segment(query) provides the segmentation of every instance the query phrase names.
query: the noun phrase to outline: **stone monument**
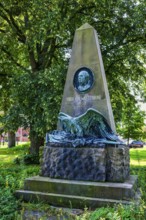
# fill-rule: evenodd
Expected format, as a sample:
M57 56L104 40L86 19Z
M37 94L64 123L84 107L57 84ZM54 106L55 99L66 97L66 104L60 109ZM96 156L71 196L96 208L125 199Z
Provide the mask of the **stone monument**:
M15 193L18 197L22 196L24 200L29 201L38 199L48 202L53 205L80 208L88 207L93 208L105 205L112 205L116 203L130 204L135 198L137 194L137 177L129 175L129 148L121 142L119 138L116 134L114 120L107 85L97 34L93 27L88 24L84 24L83 26L76 30L72 50L64 91L60 112L58 118L58 123L57 130L47 133L46 140L41 167L40 176L29 178L25 180L25 190L20 190Z
M96 31L93 27L86 23L78 29L76 30L73 43L71 57L68 70L61 107L61 111L73 117L78 116L86 112L90 108L100 111L107 120L113 131L115 131L115 126L110 100L104 69L98 38ZM84 84L83 80L86 80L86 74L89 77L87 85L85 85L83 89L80 87L82 83Z

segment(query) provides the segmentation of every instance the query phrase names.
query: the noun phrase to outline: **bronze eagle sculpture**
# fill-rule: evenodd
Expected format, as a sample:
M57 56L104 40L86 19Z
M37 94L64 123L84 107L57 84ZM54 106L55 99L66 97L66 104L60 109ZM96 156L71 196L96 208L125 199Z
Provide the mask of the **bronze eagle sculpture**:
M64 113L61 112L60 111L58 119L59 118L62 129L62 130L66 132L74 135L78 137L88 137L105 138L112 141L116 141L119 140L110 127L103 115L95 109L89 108L85 113L77 117L72 117Z
M47 136L46 140L47 142L65 144L70 143L73 147L89 145L95 143L102 143L113 142L116 144L117 142L121 142L117 135L113 132L107 121L103 115L98 111L94 109L90 108L82 115L76 117L72 117L62 112L60 112L58 117L59 119L61 130L48 133Z

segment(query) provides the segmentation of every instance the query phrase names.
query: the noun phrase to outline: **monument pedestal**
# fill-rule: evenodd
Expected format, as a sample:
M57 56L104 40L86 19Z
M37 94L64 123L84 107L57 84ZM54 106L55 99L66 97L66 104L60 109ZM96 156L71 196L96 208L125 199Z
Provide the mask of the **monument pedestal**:
M126 145L114 144L107 144L103 143L95 144L91 146L83 147L75 147L77 148L67 146L63 147L63 144L56 144L56 145L49 143L44 150L44 154L42 162L41 171L40 175L46 177L73 180L96 181L106 182L104 181L113 182L124 182L129 176L129 149Z
M128 205L134 202L139 202L138 198L137 187L137 176L131 176L123 183L104 182L78 181L72 180L54 179L47 177L36 176L26 179L25 182L24 190L20 190L16 191L16 196L28 202L35 201L42 201L51 205L63 207L76 208L83 208L87 207L93 209L98 207L107 206L107 205L112 206L119 203Z
M16 196L26 201L42 201L55 206L79 208L83 208L87 207L92 209L93 208L105 206L112 206L116 203L127 204L138 201L137 176L129 176L129 148L123 145L117 146L106 145L102 145L90 148L64 148L60 147L46 146L44 152L44 156L41 171L41 176L32 177L25 180L24 189L16 191Z

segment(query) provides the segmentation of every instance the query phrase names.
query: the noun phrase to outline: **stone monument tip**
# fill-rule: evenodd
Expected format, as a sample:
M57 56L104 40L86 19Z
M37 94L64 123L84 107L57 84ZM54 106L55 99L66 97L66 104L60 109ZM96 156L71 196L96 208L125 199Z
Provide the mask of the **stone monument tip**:
M86 23L84 24L80 27L76 30L88 29L90 28L94 29L90 24Z

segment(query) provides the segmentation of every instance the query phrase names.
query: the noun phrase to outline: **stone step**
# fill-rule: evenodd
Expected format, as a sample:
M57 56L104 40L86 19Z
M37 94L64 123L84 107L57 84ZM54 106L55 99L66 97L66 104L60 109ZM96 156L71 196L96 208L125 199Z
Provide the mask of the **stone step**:
M131 201L121 200L108 199L100 198L94 198L82 196L68 195L63 194L45 193L36 191L18 190L15 193L16 197L23 200L27 202L31 202L33 201L49 203L51 205L63 207L77 208L81 208L90 207L91 209L93 208L107 206L107 205L112 206L119 203L127 205L133 204L132 203Z
M39 192L46 193L66 195L70 196L71 195L77 196L79 195L82 197L100 198L104 198L112 200L127 200L127 201L133 198L137 189L137 176L132 175L128 180L127 180L123 183L100 182L82 181L67 180L61 179L54 179L47 177L36 176L29 178L25 179L24 190L29 191Z

